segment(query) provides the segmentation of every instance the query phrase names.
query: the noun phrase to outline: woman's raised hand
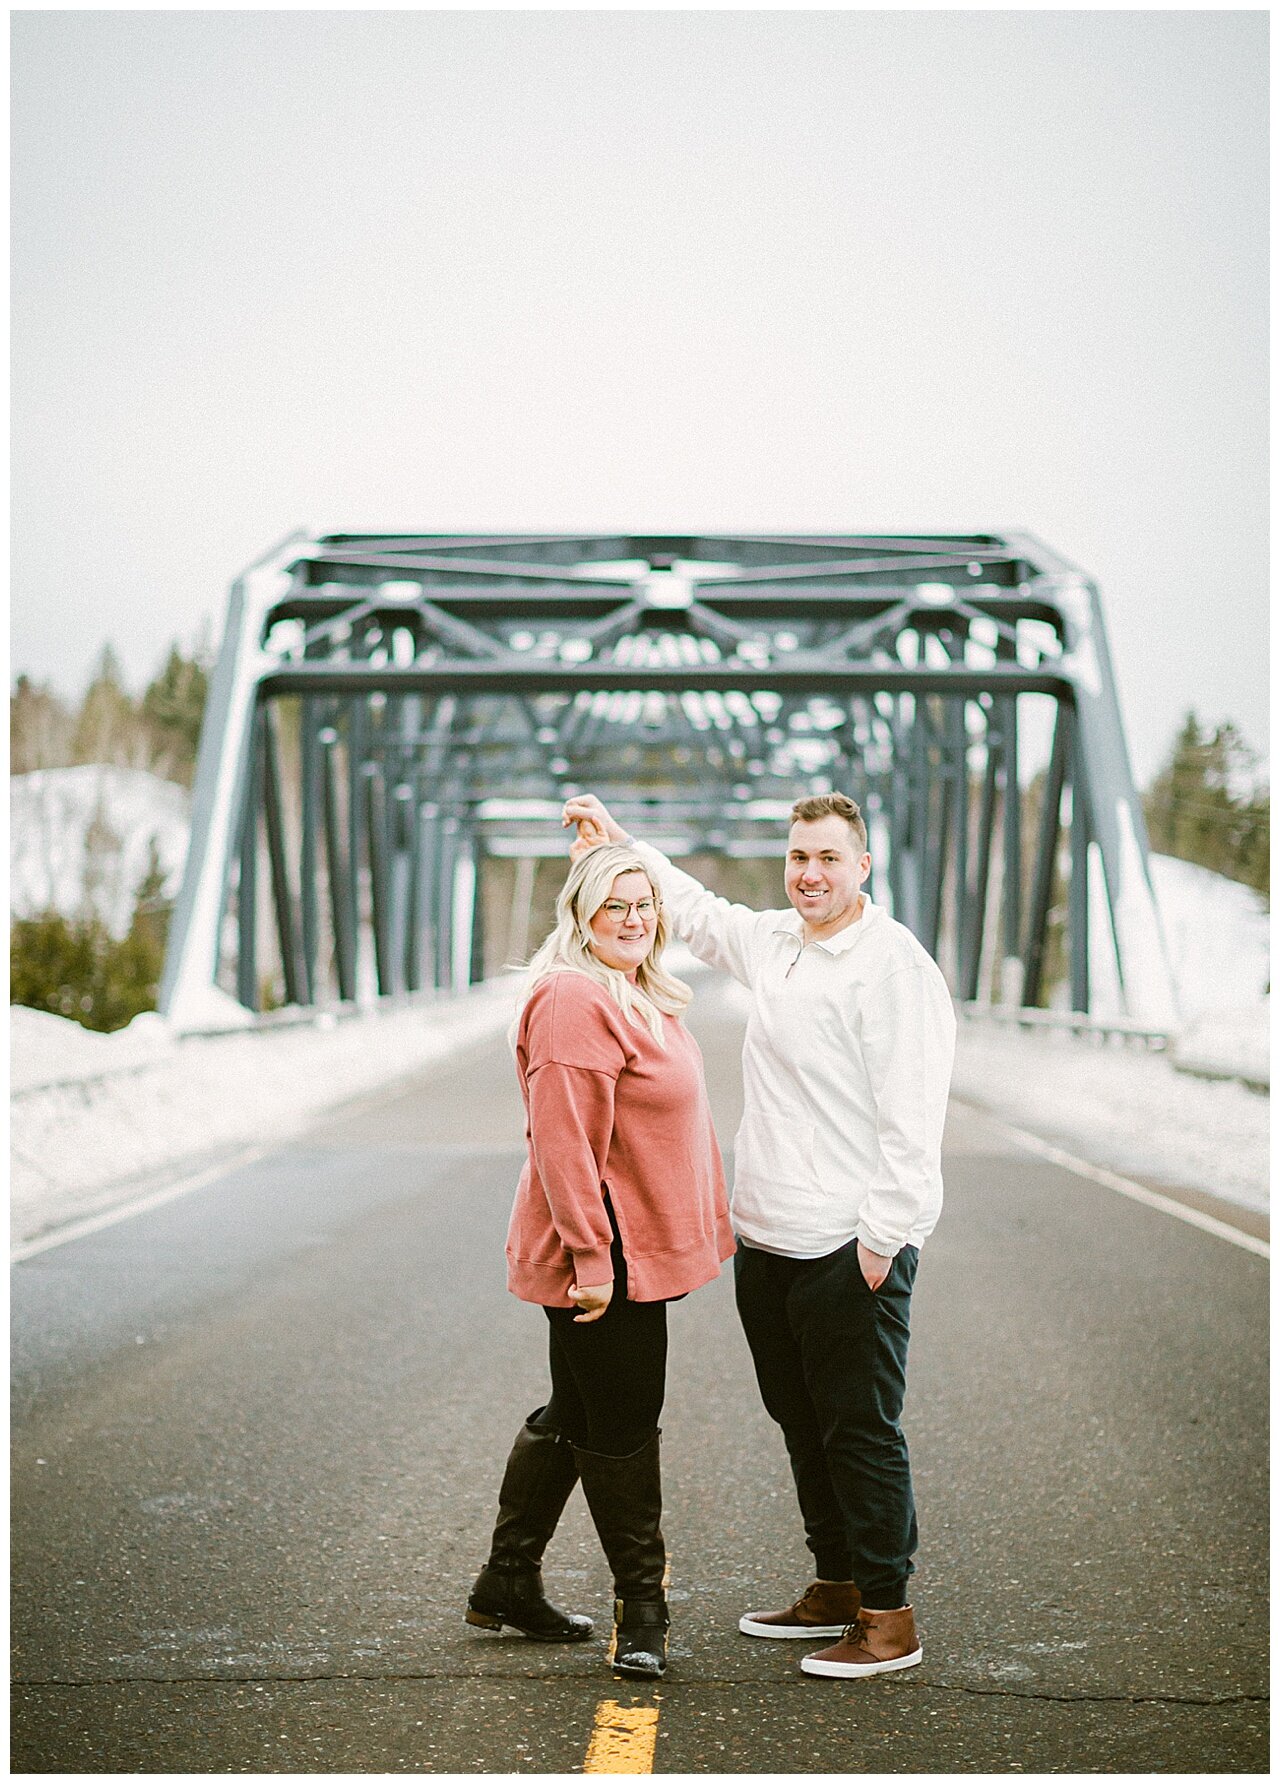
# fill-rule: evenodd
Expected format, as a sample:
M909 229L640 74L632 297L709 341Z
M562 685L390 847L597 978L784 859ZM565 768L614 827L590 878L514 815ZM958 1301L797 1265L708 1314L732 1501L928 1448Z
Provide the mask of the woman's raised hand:
M577 820L577 835L570 847L570 859L575 862L587 851L609 840L604 830L594 818L585 817Z
M578 825L578 838L571 850L571 857L576 859L574 852L579 846L592 847L604 841L624 842L629 840L626 831L616 822L596 795L584 794L572 797L565 804L562 816L562 826L567 827L574 824Z
M569 1296L581 1309L572 1323L591 1323L601 1318L610 1303L614 1285L610 1282L599 1286L575 1286L568 1289Z

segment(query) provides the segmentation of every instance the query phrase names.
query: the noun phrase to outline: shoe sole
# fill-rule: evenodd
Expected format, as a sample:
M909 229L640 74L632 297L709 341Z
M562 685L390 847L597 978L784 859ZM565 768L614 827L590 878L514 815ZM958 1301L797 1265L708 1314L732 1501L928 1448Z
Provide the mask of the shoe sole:
M665 1676L665 1666L651 1668L621 1664L615 1660L610 1663L613 1672L620 1676L652 1680Z
M667 1660L665 1648L661 1656L652 1654L652 1664L633 1664L625 1659L620 1661L617 1656L618 1627L615 1623L606 1652L606 1660L615 1675L649 1679L661 1678L665 1675Z
M812 1656L807 1656L801 1659L801 1670L811 1675L851 1679L910 1668L920 1663L923 1657L922 1649L918 1648L914 1652L902 1657L871 1664L857 1664L823 1661Z
M770 1639L781 1639L785 1640L839 1638L847 1624L806 1626L770 1624L758 1621L751 1615L745 1615L739 1619L739 1631L745 1635Z
M528 1639L550 1643L573 1643L589 1640L594 1632L594 1626L588 1623L587 1628L561 1634L548 1634L537 1632L505 1619L490 1614L468 1609L465 1613L465 1621L472 1626L500 1633L504 1627L513 1629Z

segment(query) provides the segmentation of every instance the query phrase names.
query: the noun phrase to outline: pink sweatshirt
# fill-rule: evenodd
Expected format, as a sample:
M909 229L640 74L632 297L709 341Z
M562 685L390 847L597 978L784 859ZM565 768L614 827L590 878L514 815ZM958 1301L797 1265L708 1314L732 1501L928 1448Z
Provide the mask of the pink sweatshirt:
M627 1263L629 1299L644 1302L679 1296L713 1279L734 1248L721 1157L711 1122L699 1047L677 1017L663 1016L665 1050L644 1023L628 1019L604 988L582 973L558 970L537 983L521 1015L516 1044L517 1068L526 1105L529 1157L519 1181L507 1239L508 1287L518 1298L548 1306L572 1307L568 1288L612 1281L611 1230L603 1196L608 1190Z

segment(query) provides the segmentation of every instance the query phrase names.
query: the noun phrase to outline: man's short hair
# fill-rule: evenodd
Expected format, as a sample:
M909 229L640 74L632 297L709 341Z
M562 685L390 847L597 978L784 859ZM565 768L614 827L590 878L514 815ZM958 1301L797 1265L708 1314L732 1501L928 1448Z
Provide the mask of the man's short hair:
M856 802L843 793L833 792L809 796L799 800L792 806L791 821L814 821L830 816L840 817L848 824L853 833L860 855L867 852L867 831L860 809Z

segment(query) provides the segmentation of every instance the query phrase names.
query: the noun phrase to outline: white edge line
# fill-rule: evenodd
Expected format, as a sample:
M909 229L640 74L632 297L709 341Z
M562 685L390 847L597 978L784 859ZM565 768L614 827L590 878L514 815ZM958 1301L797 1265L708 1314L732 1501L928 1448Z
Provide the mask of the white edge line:
M1270 1242L1257 1238L1197 1209L1185 1205L1108 1170L1080 1159L1044 1141L1037 1136L995 1118L978 1105L967 1105L974 1108L998 1131L1006 1135L1024 1148L1079 1175L1236 1245L1241 1248L1265 1259L1270 1259Z
M253 1146L202 1172L174 1183L163 1189L63 1227L43 1236L11 1248L11 1263L18 1263L61 1245L89 1235L177 1199L259 1159L271 1149L266 1146Z

